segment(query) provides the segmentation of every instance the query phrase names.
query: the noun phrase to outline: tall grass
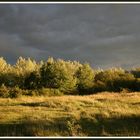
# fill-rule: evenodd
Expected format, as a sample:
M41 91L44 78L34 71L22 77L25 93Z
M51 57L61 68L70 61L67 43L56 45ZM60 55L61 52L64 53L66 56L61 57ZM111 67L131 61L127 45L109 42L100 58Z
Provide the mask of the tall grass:
M0 136L140 136L140 93L136 92L132 93L112 93L104 92L95 95L77 96L60 96L48 97L38 96L30 97L24 96L17 98L12 99L10 98L0 98Z

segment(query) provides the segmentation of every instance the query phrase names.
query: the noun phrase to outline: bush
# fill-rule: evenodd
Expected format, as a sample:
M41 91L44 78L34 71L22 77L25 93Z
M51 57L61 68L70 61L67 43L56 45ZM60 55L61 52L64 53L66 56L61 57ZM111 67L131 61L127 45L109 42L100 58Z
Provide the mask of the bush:
M94 93L99 92L106 91L107 89L106 84L104 82L100 81L99 81L95 83L94 84L92 88L92 92L96 92Z
M136 68L132 70L131 71L131 72L134 76L136 78L140 78L140 68Z
M121 88L120 91L120 93L129 93L131 91L127 88Z
M10 89L9 92L9 97L12 98L16 98L21 96L22 94L23 96L23 92L22 89L21 89L18 87L14 87Z
M35 72L31 72L28 76L25 77L24 86L26 89L36 89L40 87L41 86L40 83L40 76L38 72L34 71Z
M95 89L97 90L108 91L112 91L116 92L121 91L122 88L127 88L131 90L133 90L135 81L135 77L130 73L125 71L122 69L112 69L104 71L103 71L95 75L95 86L96 84Z
M39 96L38 90L26 90L25 94L23 95L32 96Z
M0 97L6 98L9 97L9 90L3 83L2 86L0 88Z
M136 91L140 91L140 78L136 78L134 82L134 85L133 90Z
M114 80L114 86L115 90L120 91L121 91L121 89L135 90L134 89L135 83L135 79L133 75L129 73L124 73L126 74L119 75L119 77L118 78Z
M58 96L63 95L63 91L62 93L59 89L47 88L43 88L39 90L38 91L38 95L42 96L40 95L47 96L53 96L57 95Z

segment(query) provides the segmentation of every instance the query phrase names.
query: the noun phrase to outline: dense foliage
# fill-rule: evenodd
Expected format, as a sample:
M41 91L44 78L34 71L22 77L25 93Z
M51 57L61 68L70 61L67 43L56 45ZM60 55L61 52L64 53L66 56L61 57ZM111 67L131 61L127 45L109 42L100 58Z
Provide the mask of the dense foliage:
M37 62L29 58L26 59L21 57L20 56L15 65L10 65L1 56L0 61L0 97L17 97L20 95L48 95L53 94L51 95L71 94L80 94L78 95L90 94L102 91L108 91L119 92L123 90L132 91L140 91L140 68L132 69L134 70L127 71L121 68L113 68L106 70L97 69L93 69L88 63L82 64L76 61L65 61L61 59L55 59L50 57L47 61L43 61Z

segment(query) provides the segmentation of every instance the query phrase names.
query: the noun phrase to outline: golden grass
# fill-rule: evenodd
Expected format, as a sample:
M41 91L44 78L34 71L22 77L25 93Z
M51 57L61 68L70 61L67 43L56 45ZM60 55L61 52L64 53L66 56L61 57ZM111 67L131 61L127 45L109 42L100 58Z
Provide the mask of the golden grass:
M136 136L140 134L140 93L136 92L130 93L115 93L104 92L96 94L81 96L68 96L39 97L41 96L31 97L24 96L14 99L8 99L0 98L0 135L3 136L36 136L97 136L101 136L105 135L112 136L119 136L117 135L123 136L127 135L128 136L132 136L132 135Z

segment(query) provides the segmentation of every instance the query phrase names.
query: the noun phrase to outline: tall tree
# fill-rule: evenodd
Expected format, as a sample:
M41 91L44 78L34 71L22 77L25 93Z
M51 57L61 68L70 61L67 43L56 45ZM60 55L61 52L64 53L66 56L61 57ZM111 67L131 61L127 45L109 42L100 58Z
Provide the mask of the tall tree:
M40 72L41 72L41 75L42 83L44 87L53 88L57 88L63 90L73 90L75 87L76 83L76 79L69 69L66 66L65 62L60 60L56 61L54 61L54 60L50 62L50 58L48 62L47 60L47 63L43 65Z
M94 77L95 75L93 70L90 66L90 65L86 63L87 64L83 64L78 70L76 74L78 80L77 83L77 87L80 92L80 94L82 94L86 92L87 93L91 92L91 90L93 86Z

